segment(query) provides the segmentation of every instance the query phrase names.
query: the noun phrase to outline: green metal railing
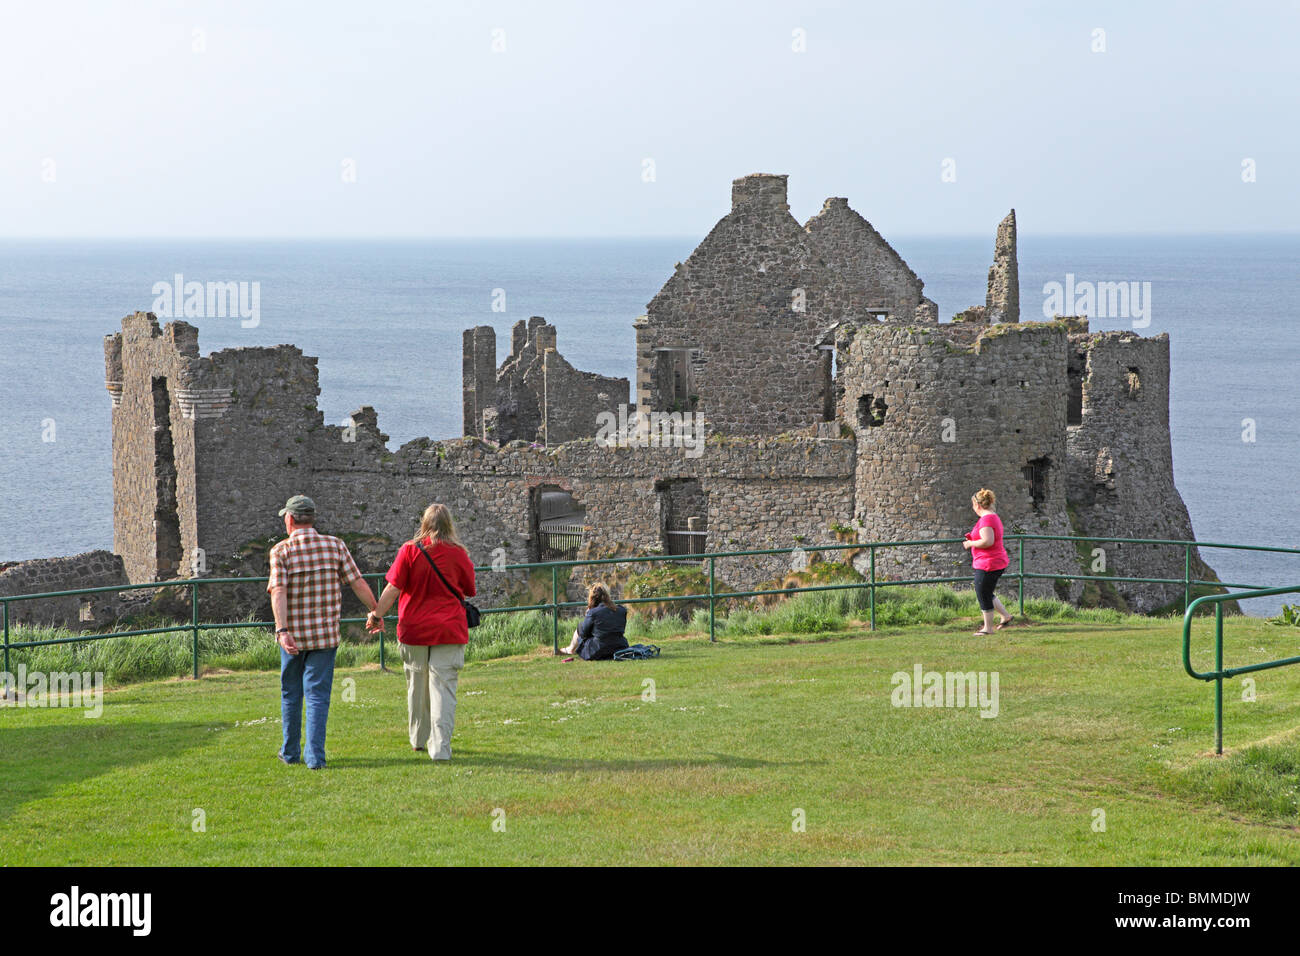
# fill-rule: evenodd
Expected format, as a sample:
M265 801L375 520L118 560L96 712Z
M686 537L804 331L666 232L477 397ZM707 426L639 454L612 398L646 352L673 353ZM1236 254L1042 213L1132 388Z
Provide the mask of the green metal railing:
M703 553L689 556L660 554L480 567L475 572L550 570L551 601L539 604L482 609L483 615L549 610L552 623L553 648L558 651L560 610L585 608L585 602L561 600L559 574L562 568L666 562L708 562L708 591L704 593L619 599L625 605L691 601L708 601L710 642L716 642L716 608L719 600L839 590L869 590L870 628L876 629L876 593L879 588L969 582L970 574L897 580L879 578L877 552L899 548L959 545L963 537L889 542L854 542L803 547ZM4 671L10 672L10 650L158 634L187 632L192 635L193 677L200 677L199 635L203 630L274 627L271 621L202 622L200 612L199 588L221 585L266 585L267 577L225 578L196 578L0 597L0 618L3 624ZM1024 615L1025 580L1055 579L1183 585L1185 611L1190 612L1205 599L1191 600L1191 588L1202 585L1245 590L1262 597L1267 586L1196 580L1191 577L1193 548L1227 549L1300 555L1300 549L1157 539L1012 534L1005 537L1007 545L1017 544L1018 560L1016 572L1004 576L1018 579L1019 612ZM190 622L176 625L31 641L11 641L11 602L70 597L101 593L178 587L190 589ZM1092 542L1178 547L1184 550L1184 575L1180 578L1163 578L1081 574L1076 570L1047 573L1026 570L1025 541ZM788 555L801 552L867 551L868 574L862 582L744 591L717 591L716 567L719 559ZM383 585L383 574L366 574L377 596ZM379 636L380 667L386 668L385 634ZM343 618L341 624L360 624L365 618ZM1224 600L1236 600L1241 593L1217 596Z
M1215 754L1222 754L1223 738L1223 680L1240 675L1300 663L1300 656L1231 668L1225 668L1223 664L1223 603L1228 600L1253 598L1300 593L1300 586L1256 590L1248 594L1224 595L1205 595L1190 603L1184 614L1183 635L1183 666L1188 675L1198 680L1215 682ZM1203 673L1195 670L1192 665L1190 648L1192 620L1198 607L1212 604L1215 609L1215 670Z

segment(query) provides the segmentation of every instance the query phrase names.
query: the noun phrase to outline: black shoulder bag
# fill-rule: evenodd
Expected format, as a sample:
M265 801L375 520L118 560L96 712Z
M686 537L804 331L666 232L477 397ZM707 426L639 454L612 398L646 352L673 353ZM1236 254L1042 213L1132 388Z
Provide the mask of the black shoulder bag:
M477 607L464 599L458 591L451 586L422 544L416 542L417 546L445 586L460 602L466 613L467 626L472 629L480 624L481 613Z

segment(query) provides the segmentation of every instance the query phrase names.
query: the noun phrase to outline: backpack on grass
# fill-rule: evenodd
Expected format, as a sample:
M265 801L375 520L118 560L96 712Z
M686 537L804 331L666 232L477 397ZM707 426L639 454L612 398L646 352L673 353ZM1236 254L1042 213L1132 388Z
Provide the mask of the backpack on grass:
M635 644L617 651L612 655L615 661L628 660L635 660L655 658L660 657L660 647L653 645Z

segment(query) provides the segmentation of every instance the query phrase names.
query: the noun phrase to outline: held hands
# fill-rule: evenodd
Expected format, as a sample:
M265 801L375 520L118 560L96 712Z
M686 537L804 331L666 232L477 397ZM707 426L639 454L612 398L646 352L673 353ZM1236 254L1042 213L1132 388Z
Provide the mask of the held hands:
M365 627L368 633L382 633L385 628L383 618L378 615L373 609L367 615Z

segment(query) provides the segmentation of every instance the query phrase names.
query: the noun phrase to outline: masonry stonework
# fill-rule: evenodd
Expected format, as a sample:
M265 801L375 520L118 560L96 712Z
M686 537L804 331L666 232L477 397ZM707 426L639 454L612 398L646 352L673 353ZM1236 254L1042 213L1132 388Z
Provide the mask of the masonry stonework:
M858 441L854 512L866 540L893 541L960 537L976 522L969 500L980 487L996 490L998 512L1008 532L1068 536L1065 439L1066 329L1059 323L977 328L863 326L849 338L840 366L844 390L839 415L852 426ZM883 549L877 556L877 571L895 580L968 575L971 559L959 545ZM1073 548L1066 543L1032 541L1025 545L1026 570L1071 569L1078 565ZM1027 594L1054 594L1051 580L1026 582Z
M1079 423L1067 426L1068 496L1075 513L1078 534L1188 541L1194 537L1189 514L1175 487L1169 426L1169 339L1166 333L1148 339L1131 332L1080 333L1068 337L1074 364L1081 367ZM1089 547L1103 548L1106 573L1122 577L1179 578L1185 573L1185 556L1181 547L1090 542ZM1182 596L1183 586L1118 582L1114 585L1132 610L1145 612L1167 605ZM1203 561L1193 548L1193 577L1202 577Z
M959 537L974 523L969 497L981 486L997 491L999 513L1010 532L1192 538L1191 524L1173 481L1168 429L1169 339L1121 333L1088 334L1086 318L1019 324L1014 211L999 225L987 302L942 326L919 278L846 199L833 198L803 227L789 214L785 176L757 174L733 182L731 210L677 269L636 322L636 418L651 412L703 412L708 438L697 448L597 442L598 416L628 403L629 381L577 370L556 352L557 330L538 316L513 325L509 358L497 367L495 331L488 325L467 329L463 336L464 439L415 439L392 452L373 408L363 406L344 424L327 426L319 409L317 362L291 345L225 350L202 357L193 326L135 312L105 342L105 382L112 401L115 548L120 571L91 556L63 560L80 580L151 582L189 575L265 575L268 546L284 531L277 511L293 493L315 498L320 530L343 536L365 572L382 571L433 500L448 504L476 563L531 563L542 552L542 492L569 492L582 522L579 557L618 557L673 550L673 532L695 531L709 552L834 544L856 523L860 542ZM955 546L879 549L876 572L884 581L967 577L970 557ZM1077 599L1086 567L1071 541L1027 543L1026 568L1048 576L1026 582L1026 591ZM788 555L720 560L718 576L734 587L759 585L790 568ZM1171 559L1107 545L1112 574L1178 576ZM206 616L265 613L265 592L248 588L204 596ZM68 579L48 569L0 569L0 585L25 588ZM1136 610L1161 606L1176 588L1116 585ZM521 578L513 572L480 574L482 604L496 604ZM574 597L593 572L573 575L567 596ZM358 610L345 594L345 614Z
M992 323L1017 323L1020 317L1016 225L1015 212L1013 208L999 225L996 232L994 262L990 268L988 278L988 287L985 306Z
M515 440L555 444L596 435L598 418L603 411L617 413L619 405L628 403L629 380L580 371L563 358L557 348L557 329L536 315L525 324L521 319L512 330L512 352L499 369L495 369L496 332L488 325L465 330L463 341L464 434L504 443Z
M35 594L125 585L128 581L122 558L116 554L100 550L67 557L36 559L22 562L0 563L0 596ZM9 622L11 626L22 625L39 627L64 626L76 631L94 631L110 626L117 620L121 604L120 594L111 591L97 594L18 601L9 603Z

